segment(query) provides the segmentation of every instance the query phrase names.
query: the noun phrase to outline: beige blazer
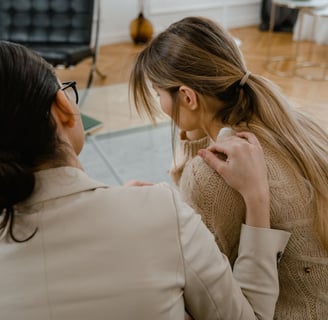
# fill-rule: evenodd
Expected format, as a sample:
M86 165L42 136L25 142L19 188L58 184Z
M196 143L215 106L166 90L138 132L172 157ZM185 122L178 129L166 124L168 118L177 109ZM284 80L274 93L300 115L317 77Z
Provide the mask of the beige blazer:
M110 188L91 179L79 169L64 167L38 172L34 194L27 202L17 207L19 213L15 235L22 238L29 235L37 226L38 232L30 241L23 243L9 243L3 238L0 243L0 318L4 320L73 320L138 319L142 320L183 319L185 307L195 319L272 319L278 292L278 280L276 266L276 254L283 251L290 235L283 231L260 229L243 226L239 257L232 272L227 258L219 252L213 237L192 209L182 202L179 195L167 185L161 184L150 187L120 187Z

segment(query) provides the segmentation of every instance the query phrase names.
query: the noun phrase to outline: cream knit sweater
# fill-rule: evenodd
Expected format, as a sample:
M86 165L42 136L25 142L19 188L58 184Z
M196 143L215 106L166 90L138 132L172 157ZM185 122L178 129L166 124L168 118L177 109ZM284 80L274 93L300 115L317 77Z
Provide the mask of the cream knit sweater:
M271 227L289 231L292 235L279 265L280 293L276 308L275 319L284 320L294 319L315 320L328 320L328 254L317 239L312 229L313 206L311 200L311 195L304 180L300 176L295 176L281 156L261 141L263 148L267 165L271 196ZM245 217L245 206L242 198L238 193L228 186L219 174L208 166L204 162L197 154L198 149L209 146L210 141L207 137L196 141L181 140L176 166L171 170L171 177L179 188L184 199L197 211L201 214L205 223L214 235L221 250L229 257L231 264L233 264L237 256L239 238L240 234L240 226Z

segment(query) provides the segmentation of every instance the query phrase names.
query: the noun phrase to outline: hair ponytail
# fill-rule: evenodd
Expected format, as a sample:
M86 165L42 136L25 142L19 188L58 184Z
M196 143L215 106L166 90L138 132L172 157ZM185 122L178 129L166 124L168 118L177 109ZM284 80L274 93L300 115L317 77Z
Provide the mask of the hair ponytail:
M289 161L289 165L295 173L304 177L309 184L313 198L314 211L313 222L313 226L323 246L328 250L328 217L327 213L328 203L328 135L326 131L320 127L316 121L311 119L309 115L305 114L299 109L291 107L282 93L279 88L270 81L260 76L253 76L252 81L248 80L247 84L252 92L251 104L254 111L253 120L247 125L252 131L271 145Z
M13 153L1 151L0 154L0 218L2 215L2 220L0 224L0 233L4 235L8 233L13 240L17 242L23 242L29 240L36 232L35 230L32 235L24 239L17 239L14 234L13 229L15 216L14 213L14 206L18 203L28 198L33 191L35 183L34 173L31 169L19 162L18 157Z

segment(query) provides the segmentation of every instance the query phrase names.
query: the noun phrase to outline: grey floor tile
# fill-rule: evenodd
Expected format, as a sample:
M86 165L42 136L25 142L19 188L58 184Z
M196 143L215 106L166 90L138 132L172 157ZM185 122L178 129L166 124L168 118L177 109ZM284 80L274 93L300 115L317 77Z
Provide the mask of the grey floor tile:
M92 136L86 140L86 144L80 157L82 163L87 173L91 176L97 179L113 185L121 184L131 179L149 181L154 183L164 181L172 184L168 173L172 160L171 137L171 127L169 123L160 124L156 127L151 126L147 126Z

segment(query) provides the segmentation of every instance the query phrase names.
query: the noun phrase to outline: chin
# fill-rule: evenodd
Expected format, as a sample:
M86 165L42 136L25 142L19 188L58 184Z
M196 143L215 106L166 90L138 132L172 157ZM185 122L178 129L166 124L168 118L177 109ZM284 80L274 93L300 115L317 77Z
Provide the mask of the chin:
M78 148L77 147L77 151L76 149L75 151L78 156L81 152L83 148L83 143L82 146Z

